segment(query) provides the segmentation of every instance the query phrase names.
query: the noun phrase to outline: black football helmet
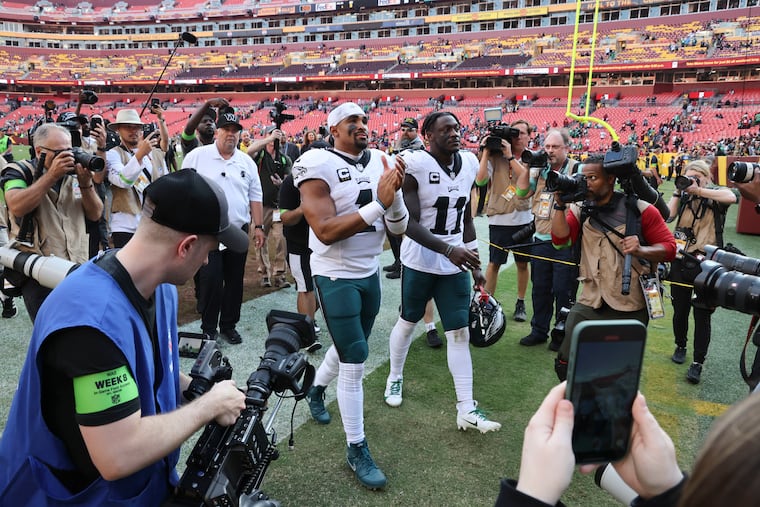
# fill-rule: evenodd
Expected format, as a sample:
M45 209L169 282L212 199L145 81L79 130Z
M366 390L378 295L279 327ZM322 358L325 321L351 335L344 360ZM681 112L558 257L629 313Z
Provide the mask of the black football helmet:
M487 293L483 287L478 287L472 296L469 313L469 327L470 343L476 347L486 347L492 345L498 341L504 333L506 326L506 320L501 305L494 297Z

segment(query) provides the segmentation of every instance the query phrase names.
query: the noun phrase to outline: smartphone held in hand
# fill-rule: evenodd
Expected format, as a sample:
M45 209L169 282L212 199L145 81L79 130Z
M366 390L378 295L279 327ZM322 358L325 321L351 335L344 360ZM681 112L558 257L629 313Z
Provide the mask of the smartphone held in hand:
M585 321L575 326L572 337L568 368L568 382L565 397L574 404L574 422L572 445L577 464L615 461L624 457L628 449L633 419L631 409L638 390L646 337L646 328L640 321L630 319Z

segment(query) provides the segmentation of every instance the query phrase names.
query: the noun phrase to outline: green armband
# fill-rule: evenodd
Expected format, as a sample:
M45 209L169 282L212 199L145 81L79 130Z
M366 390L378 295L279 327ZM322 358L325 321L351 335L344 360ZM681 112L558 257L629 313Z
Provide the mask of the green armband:
M79 377L73 378L73 387L76 409L76 413L82 415L97 413L133 400L139 397L138 389L133 377L126 366L122 366L113 370L91 374Z
M181 134L181 138L186 141L191 141L195 139L196 137L195 133L188 135L183 131Z
M531 191L530 188L526 189L522 189L518 187L519 188L516 188L515 194L519 197L526 197L530 192Z
M488 183L489 179L489 177L485 176L487 177L483 180L477 180L476 178L475 182L476 186L480 187L484 186Z

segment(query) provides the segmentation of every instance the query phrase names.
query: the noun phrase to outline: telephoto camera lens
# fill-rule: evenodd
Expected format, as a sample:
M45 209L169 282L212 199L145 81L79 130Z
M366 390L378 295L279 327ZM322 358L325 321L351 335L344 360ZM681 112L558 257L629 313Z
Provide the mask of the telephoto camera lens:
M760 277L743 273L738 271L732 271L717 262L706 260L701 263L701 271L697 276L694 282L694 290L696 297L693 304L698 307L709 308L721 307L734 310L748 314L760 315Z
M706 258L719 263L729 269L739 271L746 274L760 276L760 260L735 253L730 252L713 245L706 245L705 250Z
M100 172L104 170L105 164L105 160L78 147L73 147L72 152L75 158L75 162L80 164L92 172Z
M752 181L756 169L760 168L760 164L747 162L732 162L727 169L728 178L735 183L747 183Z

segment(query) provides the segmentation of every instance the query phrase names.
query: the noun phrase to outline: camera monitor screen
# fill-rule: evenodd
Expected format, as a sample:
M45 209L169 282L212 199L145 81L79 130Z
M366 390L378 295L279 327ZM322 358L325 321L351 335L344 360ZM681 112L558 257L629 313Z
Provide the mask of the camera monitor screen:
M484 114L484 118L486 122L500 122L502 118L502 113L501 108L486 108L483 110Z

